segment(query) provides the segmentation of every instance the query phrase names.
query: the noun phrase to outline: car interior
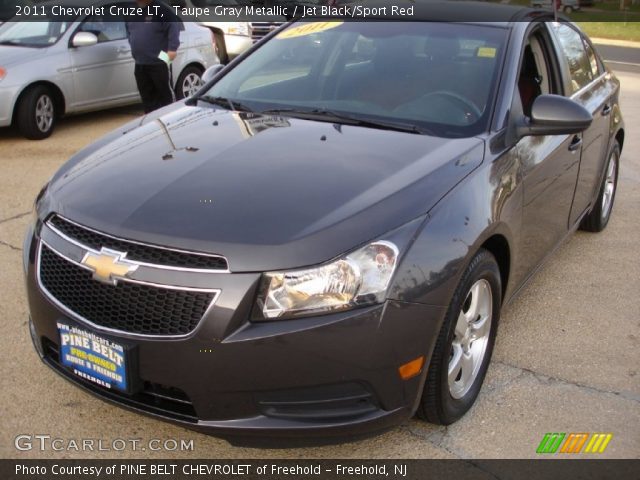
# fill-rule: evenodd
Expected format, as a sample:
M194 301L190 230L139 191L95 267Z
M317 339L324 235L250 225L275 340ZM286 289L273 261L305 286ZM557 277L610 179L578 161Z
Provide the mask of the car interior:
M299 101L321 103L326 108L461 127L473 126L484 116L491 98L503 46L499 41L493 42L481 36L477 38L443 33L428 36L404 34L378 36L351 35L348 42L344 37L332 47L313 46L313 37L306 46L296 45L297 49L304 48L309 50L305 56L298 51L271 60L270 64L251 75L251 79L269 76L264 70L272 72L277 81L260 81L255 84L238 85L236 92L246 99L266 99L289 104Z
M531 111L534 101L539 95L551 93L550 79L543 49L540 39L537 35L531 35L524 49L518 82L518 86L523 112L527 117L531 117Z

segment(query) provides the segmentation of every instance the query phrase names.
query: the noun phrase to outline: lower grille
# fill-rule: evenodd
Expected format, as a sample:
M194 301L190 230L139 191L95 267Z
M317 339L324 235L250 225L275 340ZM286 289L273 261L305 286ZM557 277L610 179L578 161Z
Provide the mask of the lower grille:
M92 279L92 273L60 256L46 245L42 243L39 261L39 278L41 286L56 300L70 311L97 326L129 333L145 335L174 336L185 335L194 330L215 297L215 292L209 292L173 289L122 281L114 286L101 283Z
M42 341L45 362L57 371L71 380L80 384L89 390L113 401L154 414L194 423L198 420L196 412L189 398L182 390L150 382L144 381L142 390L132 395L102 388L73 374L60 363L58 346L44 337Z
M327 385L303 388L288 391L267 393L260 394L256 399L263 414L269 417L296 420L334 421L343 418L354 418L371 413L379 409L378 402L372 393L365 387L357 383L347 383L335 385Z

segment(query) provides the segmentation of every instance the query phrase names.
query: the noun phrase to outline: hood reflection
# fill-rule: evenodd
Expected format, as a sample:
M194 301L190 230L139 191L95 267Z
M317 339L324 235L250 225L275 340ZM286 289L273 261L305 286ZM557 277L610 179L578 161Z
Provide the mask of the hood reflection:
M263 115L258 113L248 112L231 112L238 125L244 138L249 138L261 132L271 128L290 127L291 125L288 119L281 116L267 115Z

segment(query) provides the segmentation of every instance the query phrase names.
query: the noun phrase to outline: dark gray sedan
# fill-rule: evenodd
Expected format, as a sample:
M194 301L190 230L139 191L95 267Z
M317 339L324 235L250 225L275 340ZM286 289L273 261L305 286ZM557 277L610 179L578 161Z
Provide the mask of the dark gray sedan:
M24 260L34 346L44 362L74 384L125 407L238 441L253 438L353 438L397 425L415 414L438 425L454 423L472 406L482 386L496 338L501 310L566 237L578 228L595 232L605 229L611 215L625 133L618 102L619 83L582 32L573 24L536 21L544 14L504 7L511 21L497 23L387 22L295 22L283 27L226 68L205 74L211 79L196 96L132 122L73 156L36 198L36 218L26 237Z

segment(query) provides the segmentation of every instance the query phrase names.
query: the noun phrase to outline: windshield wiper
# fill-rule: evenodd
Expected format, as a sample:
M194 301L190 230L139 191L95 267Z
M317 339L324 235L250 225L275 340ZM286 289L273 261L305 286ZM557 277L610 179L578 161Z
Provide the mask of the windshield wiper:
M199 101L222 107L232 111L253 112L250 108L243 104L225 97L214 96L210 96L204 95L205 96L192 97L186 101L186 105L195 105Z
M258 113L268 115L279 115L296 117L306 119L312 119L334 123L358 126L388 130L392 130L418 134L428 134L429 132L423 128L413 124L401 122L362 118L339 112L323 109L313 109L307 110L291 108L283 108L281 109L271 109L258 112Z

